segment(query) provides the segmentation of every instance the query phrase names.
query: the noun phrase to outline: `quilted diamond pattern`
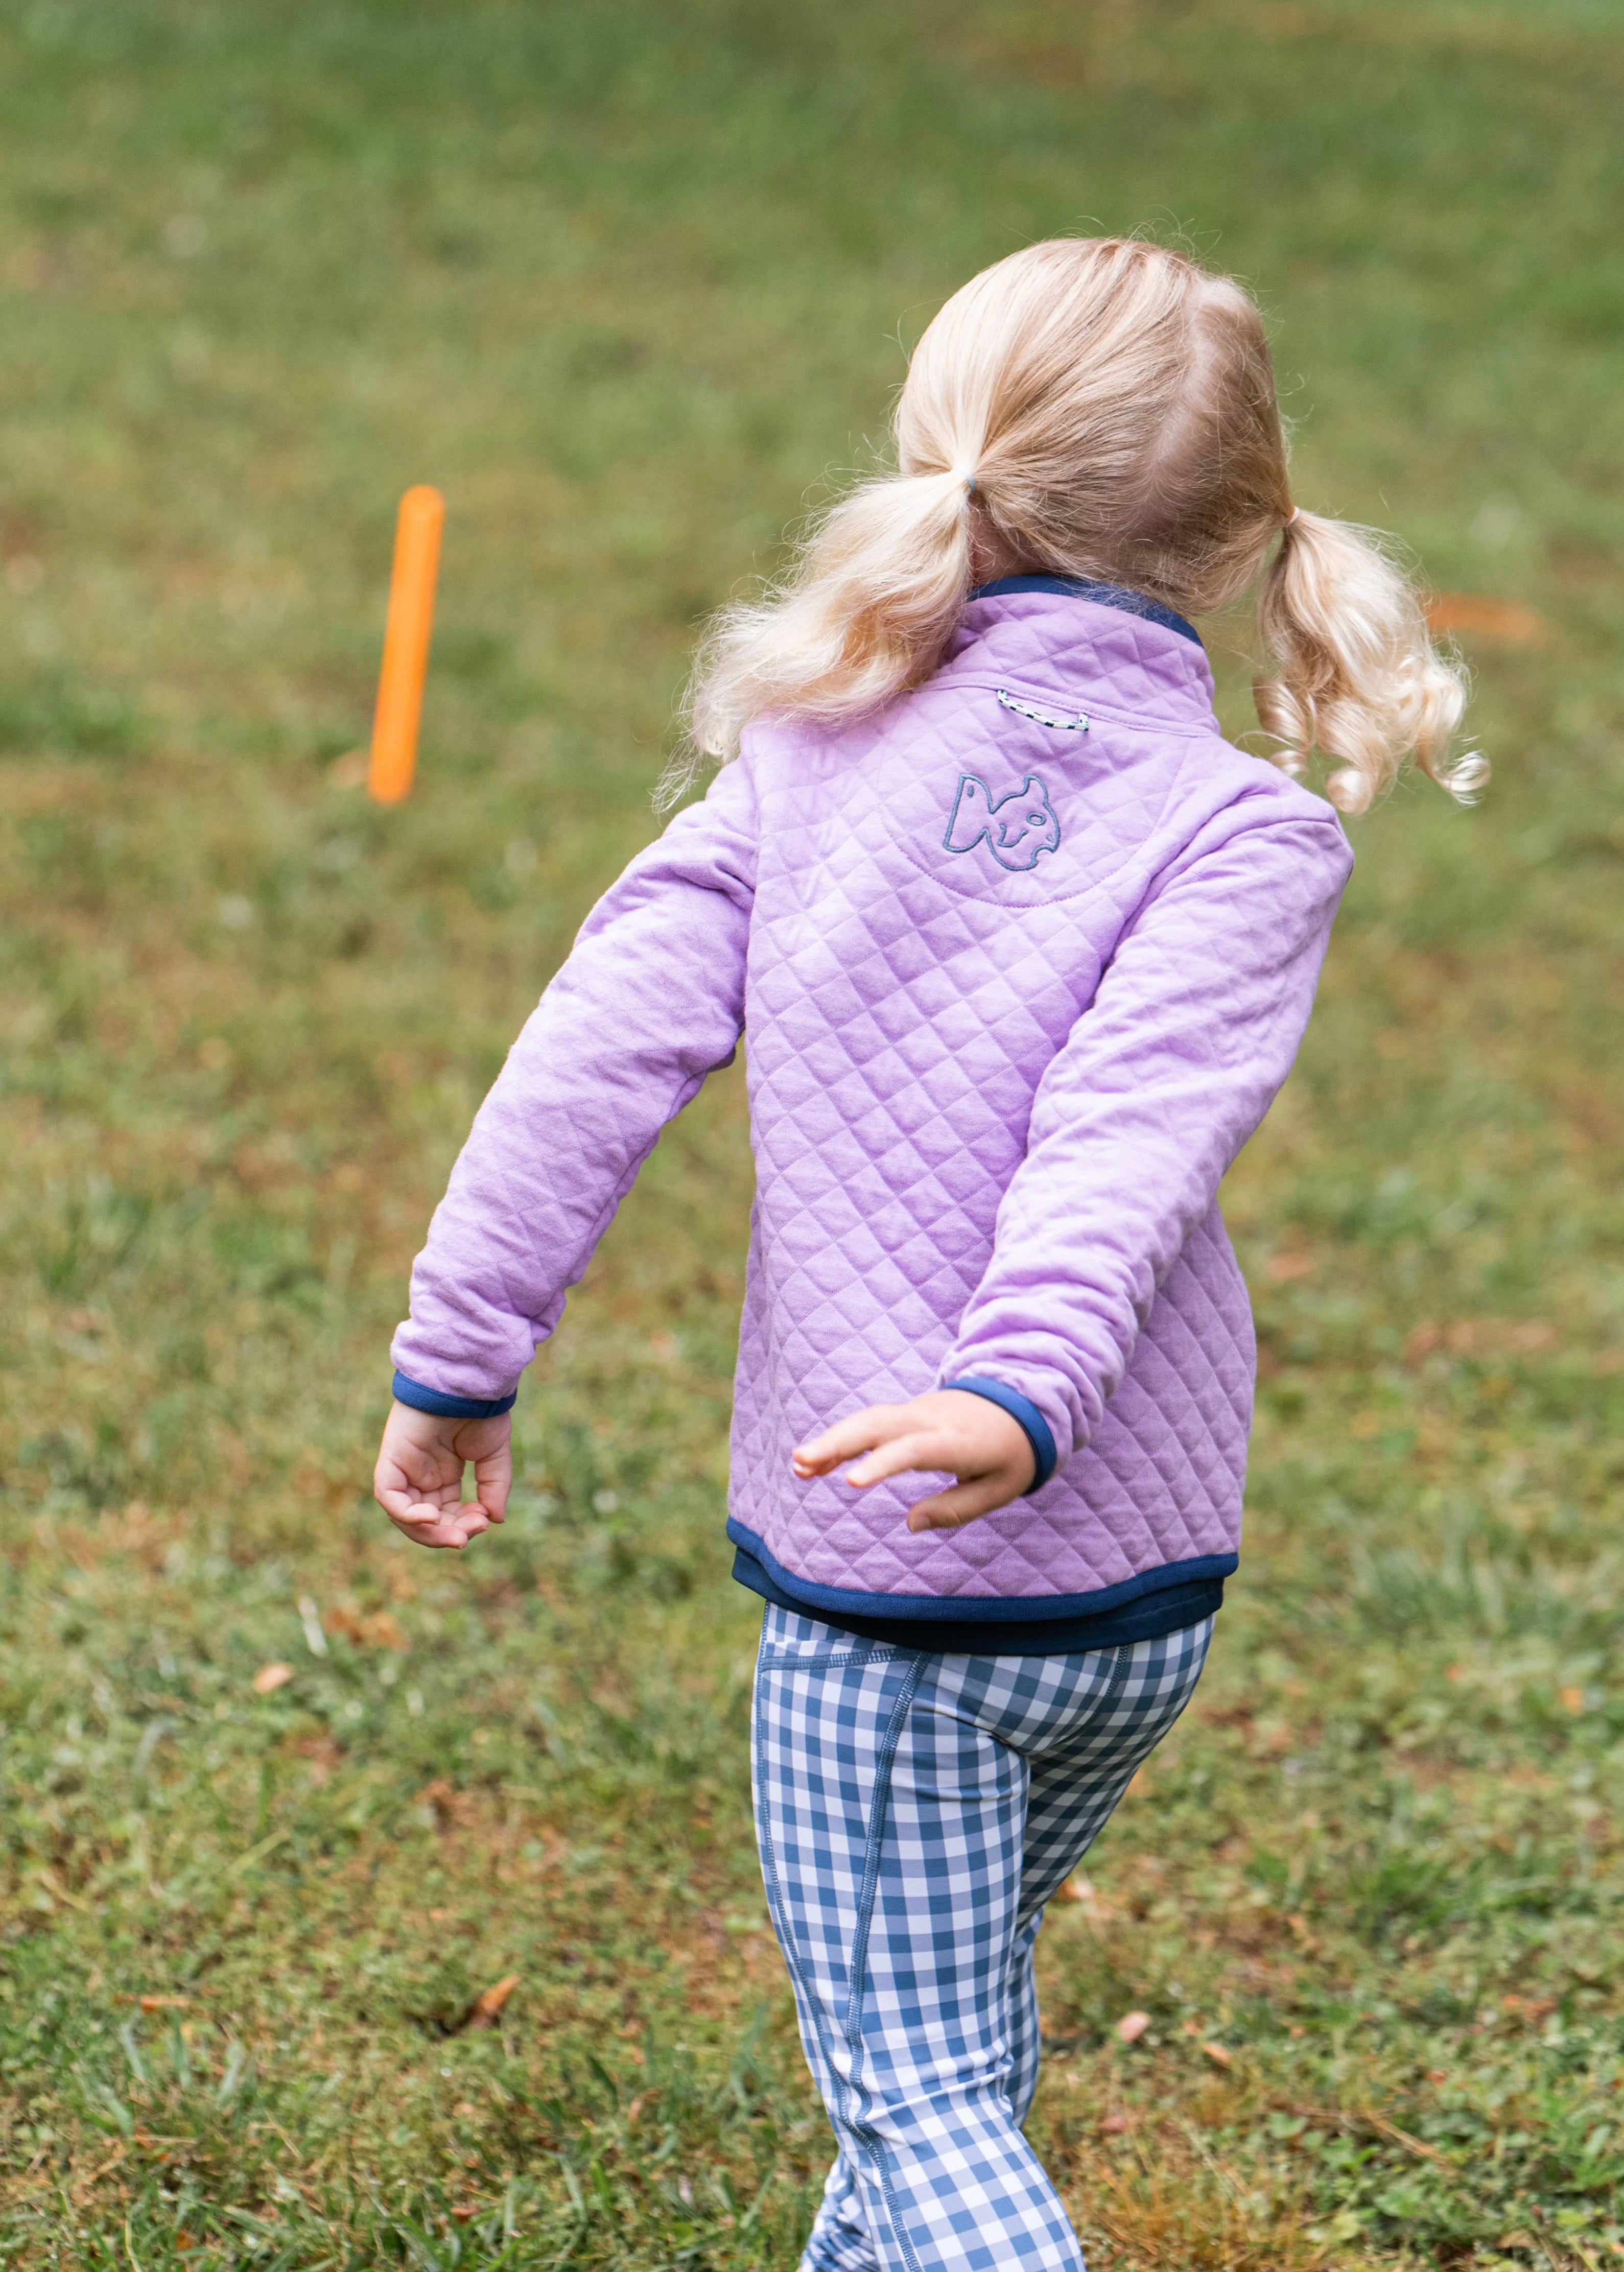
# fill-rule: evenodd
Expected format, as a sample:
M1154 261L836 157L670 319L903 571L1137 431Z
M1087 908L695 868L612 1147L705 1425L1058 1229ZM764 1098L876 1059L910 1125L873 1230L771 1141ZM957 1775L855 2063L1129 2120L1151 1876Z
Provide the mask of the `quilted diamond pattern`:
M730 1502L735 1525L793 1579L861 1597L1078 1599L1168 1564L1232 1551L1237 1543L1254 1359L1247 1297L1214 1202L1219 1178L1285 1076L1299 1037L1350 856L1331 809L1218 736L1205 656L1190 639L1134 615L1063 594L1024 592L973 601L939 673L877 720L839 734L802 726L757 729L744 756L601 902L483 1110L420 1262L394 1360L411 1377L468 1395L505 1394L663 1123L745 1026L758 1187L737 1386ZM902 1518L921 1482L854 1494L840 1481L794 1482L791 1446L843 1413L972 1372L1005 1380L1039 1406L1055 1435L1061 1465L1041 1492L956 1533L910 1536ZM999 691L1090 725L1072 734L1010 711Z

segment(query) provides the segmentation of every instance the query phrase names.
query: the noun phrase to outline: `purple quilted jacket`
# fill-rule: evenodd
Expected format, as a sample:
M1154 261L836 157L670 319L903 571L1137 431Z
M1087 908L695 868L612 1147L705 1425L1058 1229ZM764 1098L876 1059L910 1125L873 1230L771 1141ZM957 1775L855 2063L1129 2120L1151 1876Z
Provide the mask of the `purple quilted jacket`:
M1235 1567L1255 1353L1247 1297L1215 1200L1221 1177L1275 1097L1297 1050L1351 854L1330 807L1219 736L1203 648L1180 619L1115 589L1026 576L982 587L932 679L879 716L838 731L802 722L757 727L701 802L682 811L595 906L481 1110L413 1274L411 1312L393 1349L409 1400L447 1412L502 1409L664 1125L748 1034L748 1080L758 1182L736 1388L730 1533L790 1599L825 1611L999 1622L1091 1614ZM853 1493L842 1480L795 1481L790 1448L845 1414L969 1378L1020 1416L1050 1477L1021 1500L956 1532L910 1536L902 1519L920 1478Z

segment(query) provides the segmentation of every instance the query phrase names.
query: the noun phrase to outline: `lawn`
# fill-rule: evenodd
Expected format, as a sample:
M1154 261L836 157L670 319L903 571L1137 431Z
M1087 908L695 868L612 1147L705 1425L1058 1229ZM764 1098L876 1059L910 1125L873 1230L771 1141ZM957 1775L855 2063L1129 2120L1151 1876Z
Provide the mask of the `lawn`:
M830 2148L802 2065L749 1838L745 1750L755 1604L730 1582L720 1508L750 1162L738 1077L719 1078L660 1148L520 1401L522 1484L507 1528L455 1561L397 1539L367 1491L408 1265L475 1104L593 897L656 825L648 804L695 624L882 436L906 341L972 270L1034 236L1081 227L1173 233L1254 280L1271 317L1304 502L1396 527L1456 603L1495 782L1476 813L1413 786L1353 829L1360 859L1301 1066L1226 1192L1263 1344L1246 1551L1198 1703L1138 1782L1044 1937L1047 2068L1034 2127L1101 2270L1610 2265L1624 2255L1624 26L1614 0L832 0L814 9L692 0L19 0L0 20L0 2261L26 2268L789 2268ZM387 813L359 790L395 498L418 479L447 496L442 598L418 790ZM1211 625L1231 731L1251 726L1243 624Z

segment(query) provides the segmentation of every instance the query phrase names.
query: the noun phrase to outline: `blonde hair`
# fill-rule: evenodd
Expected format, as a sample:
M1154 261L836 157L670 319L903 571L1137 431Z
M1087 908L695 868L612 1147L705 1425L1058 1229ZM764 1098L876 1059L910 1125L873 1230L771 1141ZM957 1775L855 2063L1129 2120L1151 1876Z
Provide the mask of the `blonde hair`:
M1471 800L1488 771L1480 756L1448 757L1466 701L1463 672L1433 647L1415 589L1379 537L1353 525L1294 510L1270 358L1259 310L1243 287L1177 252L1134 239L1055 239L1020 250L976 276L942 307L916 348L894 419L898 472L863 481L822 515L776 586L717 615L700 651L687 699L691 751L666 777L668 799L690 781L700 758L729 759L754 719L793 714L835 725L873 711L928 677L938 665L971 589L975 552L1022 567L1119 583L1191 617L1226 607L1254 580L1278 535L1258 605L1259 636L1273 673L1255 685L1258 713L1283 769L1300 773L1314 748L1336 762L1327 791L1343 811L1364 811L1391 783L1407 753L1460 800Z

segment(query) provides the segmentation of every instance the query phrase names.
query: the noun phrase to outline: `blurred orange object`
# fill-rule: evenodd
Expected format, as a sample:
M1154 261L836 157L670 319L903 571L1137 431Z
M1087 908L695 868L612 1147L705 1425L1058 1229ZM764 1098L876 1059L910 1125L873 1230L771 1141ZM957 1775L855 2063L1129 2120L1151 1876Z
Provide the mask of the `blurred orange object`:
M392 804L404 799L412 785L433 616L436 584L445 509L443 496L430 485L416 485L406 490L400 506L381 671L368 779L369 792L378 801Z
M1512 644L1538 644L1547 629L1543 617L1525 604L1486 596L1440 592L1428 602L1426 611L1429 629L1437 633L1475 633Z

